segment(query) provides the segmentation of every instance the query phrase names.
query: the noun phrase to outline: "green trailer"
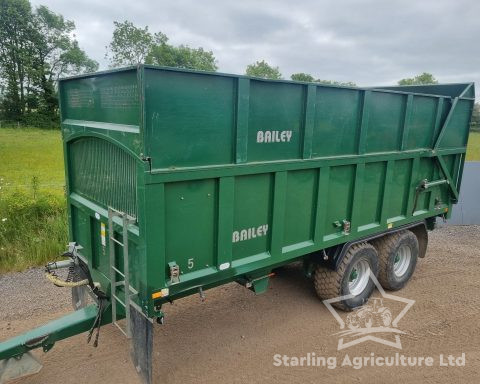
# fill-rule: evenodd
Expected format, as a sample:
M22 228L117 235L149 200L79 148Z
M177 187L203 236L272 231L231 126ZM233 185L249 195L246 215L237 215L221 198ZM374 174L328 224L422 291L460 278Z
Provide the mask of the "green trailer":
M385 289L400 290L412 275L418 258L426 254L428 229L434 229L436 217L448 218L459 192L475 92L473 84L459 84L363 88L335 86L165 68L144 65L64 79L59 82L62 133L64 145L70 243L65 261L47 265L47 277L57 284L72 287L77 312L0 345L0 359L6 378L25 372L16 369L19 361L32 358L28 350L41 347L47 352L56 341L69 336L110 323L116 324L134 344L133 359L145 382L151 382L152 322L164 323L163 304L191 294L204 295L207 289L234 281L258 293L264 292L275 268L296 261L303 261L306 276L312 278L320 299L347 296L335 305L347 311L364 304L374 289L369 273L375 274ZM70 270L67 280L61 280L54 271L67 266ZM87 293L94 298L94 304L85 305Z

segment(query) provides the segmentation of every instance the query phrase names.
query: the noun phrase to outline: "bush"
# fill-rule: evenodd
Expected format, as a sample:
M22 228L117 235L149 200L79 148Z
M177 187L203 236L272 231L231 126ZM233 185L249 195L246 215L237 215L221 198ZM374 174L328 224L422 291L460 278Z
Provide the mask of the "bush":
M0 128L31 128L33 127L45 130L60 130L60 123L58 115L53 117L41 113L35 112L31 112L24 115L21 119L17 120L11 120L5 119L0 115Z
M60 197L49 193L37 193L33 196L21 191L17 191L10 194L0 196L0 272L18 270L37 265L42 265L54 259L65 250L68 241L66 205L64 197Z

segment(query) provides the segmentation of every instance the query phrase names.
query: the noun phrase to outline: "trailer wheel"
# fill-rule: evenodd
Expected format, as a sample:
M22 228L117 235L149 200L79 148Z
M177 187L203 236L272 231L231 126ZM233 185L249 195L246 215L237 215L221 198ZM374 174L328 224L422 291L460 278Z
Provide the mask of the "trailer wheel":
M378 261L377 252L373 246L367 243L360 243L350 247L341 262L337 270L333 270L321 265L317 267L315 271L314 282L316 293L323 300L353 294L354 296L348 299L331 304L338 308L346 311L350 311L362 305L367 302L375 287L373 282L370 278L370 273L377 274L378 270Z
M383 288L394 291L403 288L412 276L415 269L419 253L419 246L417 238L413 232L407 230L384 236L371 242L377 248L379 263L379 268L378 279Z

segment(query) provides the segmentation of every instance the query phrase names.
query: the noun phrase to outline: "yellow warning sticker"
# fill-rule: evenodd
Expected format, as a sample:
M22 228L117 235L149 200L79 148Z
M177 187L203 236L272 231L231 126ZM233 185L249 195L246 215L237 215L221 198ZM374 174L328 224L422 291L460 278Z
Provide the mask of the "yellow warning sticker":
M388 223L387 226L388 229L391 229L393 227L393 223Z
M169 294L169 290L168 288L164 288L160 291L153 293L152 294L152 299L156 299L168 296Z
M100 230L101 238L101 242L102 246L106 247L106 228L104 223L101 223L101 232Z

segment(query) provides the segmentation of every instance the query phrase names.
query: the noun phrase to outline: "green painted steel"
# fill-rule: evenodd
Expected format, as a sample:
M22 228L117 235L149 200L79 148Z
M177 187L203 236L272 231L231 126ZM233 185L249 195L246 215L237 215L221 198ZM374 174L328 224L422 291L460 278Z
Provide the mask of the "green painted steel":
M81 254L88 263L94 278L109 295L108 242L101 237L102 223L106 225L108 206L136 216L136 224L129 227L130 283L140 293L134 299L148 317L155 316L154 303L162 304L168 298L152 299L152 294L168 287L170 300L234 280L261 281L273 268L322 249L439 215L449 215L458 195L474 98L473 84L370 88L341 87L288 81L275 81L223 74L140 66L61 80L59 88L68 185L68 201L71 239L82 246ZM180 268L179 282L170 276L171 266ZM121 241L121 222L116 222L116 236ZM429 182L448 180L421 188L424 178ZM117 249L117 268L121 268L121 249Z
M98 306L94 304L60 318L40 327L34 329L23 334L8 340L0 344L0 361L6 359L13 357L19 358L25 353L33 349L41 347L45 352L51 349L56 342L89 330L92 326L98 312ZM103 323L108 323L111 319L111 315L109 318L110 305L106 310Z

